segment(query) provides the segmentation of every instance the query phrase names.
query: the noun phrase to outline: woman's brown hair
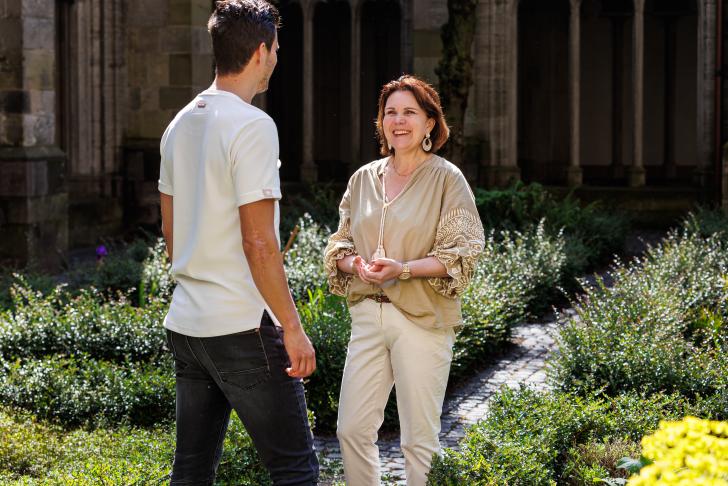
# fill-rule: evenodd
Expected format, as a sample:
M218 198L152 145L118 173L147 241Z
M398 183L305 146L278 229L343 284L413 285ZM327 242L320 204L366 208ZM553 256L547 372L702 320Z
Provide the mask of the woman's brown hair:
M397 91L408 91L413 94L420 108L424 110L428 118L432 118L436 122L430 134L432 145L431 152L435 152L443 146L449 137L449 130L442 110L439 96L436 90L428 83L412 75L405 75L386 83L381 90L378 103L378 113L376 121L376 127L377 135L380 146L380 153L384 156L390 155L394 152L389 147L383 129L383 120L386 103L390 95Z

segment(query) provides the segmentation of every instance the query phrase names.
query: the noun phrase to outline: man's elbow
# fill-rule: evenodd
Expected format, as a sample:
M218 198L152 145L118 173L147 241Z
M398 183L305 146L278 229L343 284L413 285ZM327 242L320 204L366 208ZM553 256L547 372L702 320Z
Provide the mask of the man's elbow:
M243 249L247 260L250 265L263 265L272 261L272 259L278 256L279 252L275 238L272 239L264 236L265 235L255 234L243 238Z

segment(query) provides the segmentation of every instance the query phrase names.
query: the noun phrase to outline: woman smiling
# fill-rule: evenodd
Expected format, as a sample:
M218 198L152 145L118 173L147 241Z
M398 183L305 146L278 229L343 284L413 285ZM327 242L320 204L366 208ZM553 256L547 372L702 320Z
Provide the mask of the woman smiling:
M383 158L362 166L351 178L340 205L340 222L337 232L329 238L325 259L331 293L346 296L352 319L352 329L341 388L337 434L340 441L347 484L351 486L379 485L377 435L392 386L396 384L402 446L408 486L425 485L433 454L439 453L440 416L449 372L455 335L454 328L462 323L459 295L466 289L484 243L483 230L469 185L458 168L434 153L447 141L449 133L436 91L428 84L414 76L403 76L384 85L380 95L376 128Z

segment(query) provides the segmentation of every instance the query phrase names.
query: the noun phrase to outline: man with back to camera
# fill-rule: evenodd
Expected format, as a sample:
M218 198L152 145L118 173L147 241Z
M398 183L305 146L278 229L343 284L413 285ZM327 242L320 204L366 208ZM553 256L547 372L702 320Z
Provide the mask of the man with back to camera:
M318 466L307 416L302 378L312 374L316 366L313 347L303 330L287 284L278 237L280 186L278 171L279 146L275 123L267 114L250 104L255 94L265 91L277 61L279 14L275 7L263 0L219 0L208 23L216 65L215 82L179 112L162 137L159 188L161 195L162 228L177 284L165 322L168 344L175 358L177 435L171 485L213 485L232 408L236 409L275 485L316 485Z

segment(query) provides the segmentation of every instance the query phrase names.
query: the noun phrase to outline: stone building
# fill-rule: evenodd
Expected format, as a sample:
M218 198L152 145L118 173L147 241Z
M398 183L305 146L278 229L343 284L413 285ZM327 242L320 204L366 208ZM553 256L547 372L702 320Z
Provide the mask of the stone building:
M720 69L723 47L722 0L479 0L473 55L475 74L466 116L467 158L459 162L474 185L501 186L514 179L540 182L552 187L577 188L584 197L631 198L651 208L682 208L696 200L720 201L723 172L720 160L722 99ZM157 219L158 141L167 122L197 92L208 86L213 76L211 48L205 26L212 0L0 0L0 259L14 263L31 261L52 267L72 248L96 244L100 236L116 234L139 223L154 224ZM277 120L281 140L282 180L290 186L303 181L344 181L359 165L376 157L373 123L379 86L406 71L438 83L434 71L441 53L440 27L448 20L446 0L279 0L285 27L280 32L279 64L267 94L255 100Z

